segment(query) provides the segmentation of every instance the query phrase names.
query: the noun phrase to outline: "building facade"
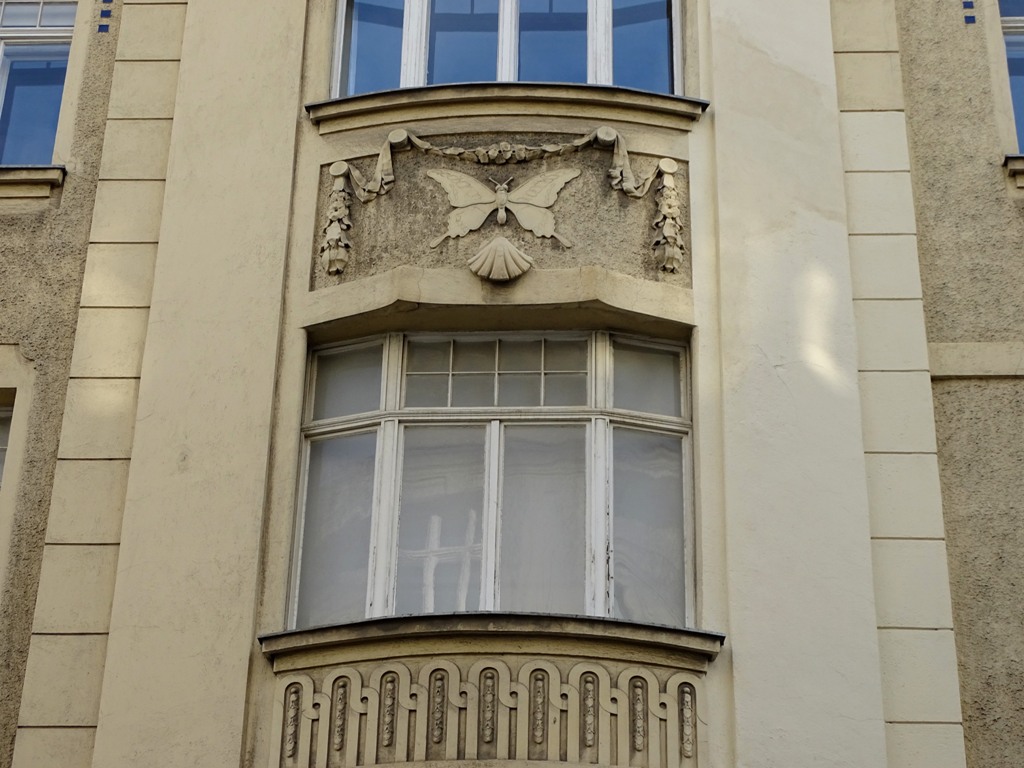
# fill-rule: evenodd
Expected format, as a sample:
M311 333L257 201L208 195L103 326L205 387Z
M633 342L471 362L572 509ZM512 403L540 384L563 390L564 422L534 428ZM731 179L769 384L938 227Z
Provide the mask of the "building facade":
M387 763L570 763L641 768L789 767L1016 768L1024 758L1021 498L1024 494L1024 157L1024 4L1017 0L554 2L135 0L4 0L0 18L0 767L110 768L133 765L351 768Z

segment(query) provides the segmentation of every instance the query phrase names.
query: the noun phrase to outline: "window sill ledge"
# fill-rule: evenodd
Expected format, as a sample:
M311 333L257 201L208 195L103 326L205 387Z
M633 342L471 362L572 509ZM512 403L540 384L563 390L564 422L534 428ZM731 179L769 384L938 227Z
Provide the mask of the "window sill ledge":
M436 646L440 655L448 655L456 646L472 654L499 655L503 652L522 653L527 645L534 645L551 654L560 646L573 646L576 655L629 658L641 655L650 661L702 671L716 658L725 640L725 635L709 631L637 624L618 620L536 614L471 613L374 619L342 625L267 634L259 638L263 654L273 662L276 671L307 667L317 659L337 656L346 658L381 658L381 646L393 646L397 657L415 649L418 656L424 646Z
M1024 155L1007 155L1003 164L1007 171L1009 178L1014 182L1017 189L1024 189Z
M342 98L306 105L310 120L322 135L369 126L411 123L435 117L483 118L487 117L576 118L601 122L613 122L687 130L697 121L708 106L708 101L607 86L540 83L478 83L419 87Z
M66 173L63 166L50 166L42 165L20 166L0 166L0 199L34 199L51 197L54 189L62 186Z

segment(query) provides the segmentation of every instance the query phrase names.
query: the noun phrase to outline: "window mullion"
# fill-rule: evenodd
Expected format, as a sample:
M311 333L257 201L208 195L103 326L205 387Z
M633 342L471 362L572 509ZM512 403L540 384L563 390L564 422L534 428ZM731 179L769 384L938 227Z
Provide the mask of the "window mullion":
M486 465L484 489L484 519L482 564L483 576L482 592L483 602L483 610L495 611L500 604L500 595L498 595L498 560L500 528L499 516L500 512L500 477L502 426L498 420L491 420L487 426L486 453Z
M428 34L430 0L406 0L403 21L403 40L401 66L400 87L414 87L426 85L427 80Z
M609 476L609 441L610 429L606 419L597 418L588 427L590 441L589 462L589 492L587 522L588 549L587 558L588 566L586 599L589 613L596 616L609 616L610 575L609 564L610 549Z
M513 82L518 79L519 0L499 0L499 12L497 66L497 81Z
M684 92L684 59L685 53L686 15L687 9L683 0L671 0L670 28L671 32L670 61L672 74L671 93L682 96Z
M370 561L371 578L368 592L367 617L377 617L393 614L395 574L397 565L396 547L400 496L401 471L400 450L401 435L398 421L394 419L382 421L378 435L378 447L375 469L372 521L372 546Z
M588 0L588 83L613 84L613 37L612 0Z

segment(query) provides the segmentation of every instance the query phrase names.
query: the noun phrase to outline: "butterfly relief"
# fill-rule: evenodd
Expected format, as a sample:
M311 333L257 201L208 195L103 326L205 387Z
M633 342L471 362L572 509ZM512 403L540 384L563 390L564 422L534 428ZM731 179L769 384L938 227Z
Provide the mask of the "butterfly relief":
M520 225L539 237L554 238L567 248L571 245L564 237L556 232L554 216L548 209L556 200L559 193L568 182L580 175L580 169L545 172L534 177L517 187L510 189L511 178L503 182L493 182L495 186L493 190L468 175L451 170L431 170L426 173L443 187L454 210L449 215L447 232L430 243L434 248L446 239L462 237L480 228L492 213L496 211L498 225L504 225L507 220L507 212L511 212Z

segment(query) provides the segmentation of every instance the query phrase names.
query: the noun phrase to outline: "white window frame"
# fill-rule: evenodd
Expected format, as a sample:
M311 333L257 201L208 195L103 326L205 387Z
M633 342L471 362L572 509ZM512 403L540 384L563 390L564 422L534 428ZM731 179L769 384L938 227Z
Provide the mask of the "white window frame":
M8 48L15 49L22 46L33 45L62 45L71 43L74 26L60 27L38 27L45 1L40 3L37 27L0 27L0 110L6 98L9 63L15 57L9 57ZM8 1L0 5L19 4ZM68 86L66 78L62 91ZM4 10L0 6L0 13Z
M405 0L404 5L400 89L427 85L427 62L429 51L429 24L431 0ZM587 84L613 85L613 25L612 20L613 0L588 0L587 41ZM518 40L519 0L499 0L499 16L496 82L516 82L518 73ZM683 95L684 0L671 0L671 46L673 95ZM331 82L331 96L336 99L344 95L342 76L345 66L345 33L351 0L337 0L334 54Z
M394 616L396 594L399 494L402 475L402 428L437 423L447 426L485 425L486 441L482 592L485 610L500 610L495 557L500 548L495 525L500 514L496 489L500 484L499 431L509 424L585 425L587 450L586 549L585 600L586 616L613 617L614 572L612 489L612 440L614 427L625 427L679 437L681 444L683 508L679 510L684 546L682 557L685 626L693 626L695 618L692 414L690 403L688 346L682 344L617 333L510 332L506 333L393 333L358 341L322 346L312 351L308 361L299 476L288 610L288 627L296 629L301 573L303 532L311 444L317 439L377 431L377 441L365 619ZM514 339L541 339L588 338L588 402L587 406L511 408L402 408L405 348L408 338L425 341ZM313 421L317 355L337 349L376 345L384 341L381 383L382 410ZM679 354L680 417L612 409L613 372L611 362L613 340Z

